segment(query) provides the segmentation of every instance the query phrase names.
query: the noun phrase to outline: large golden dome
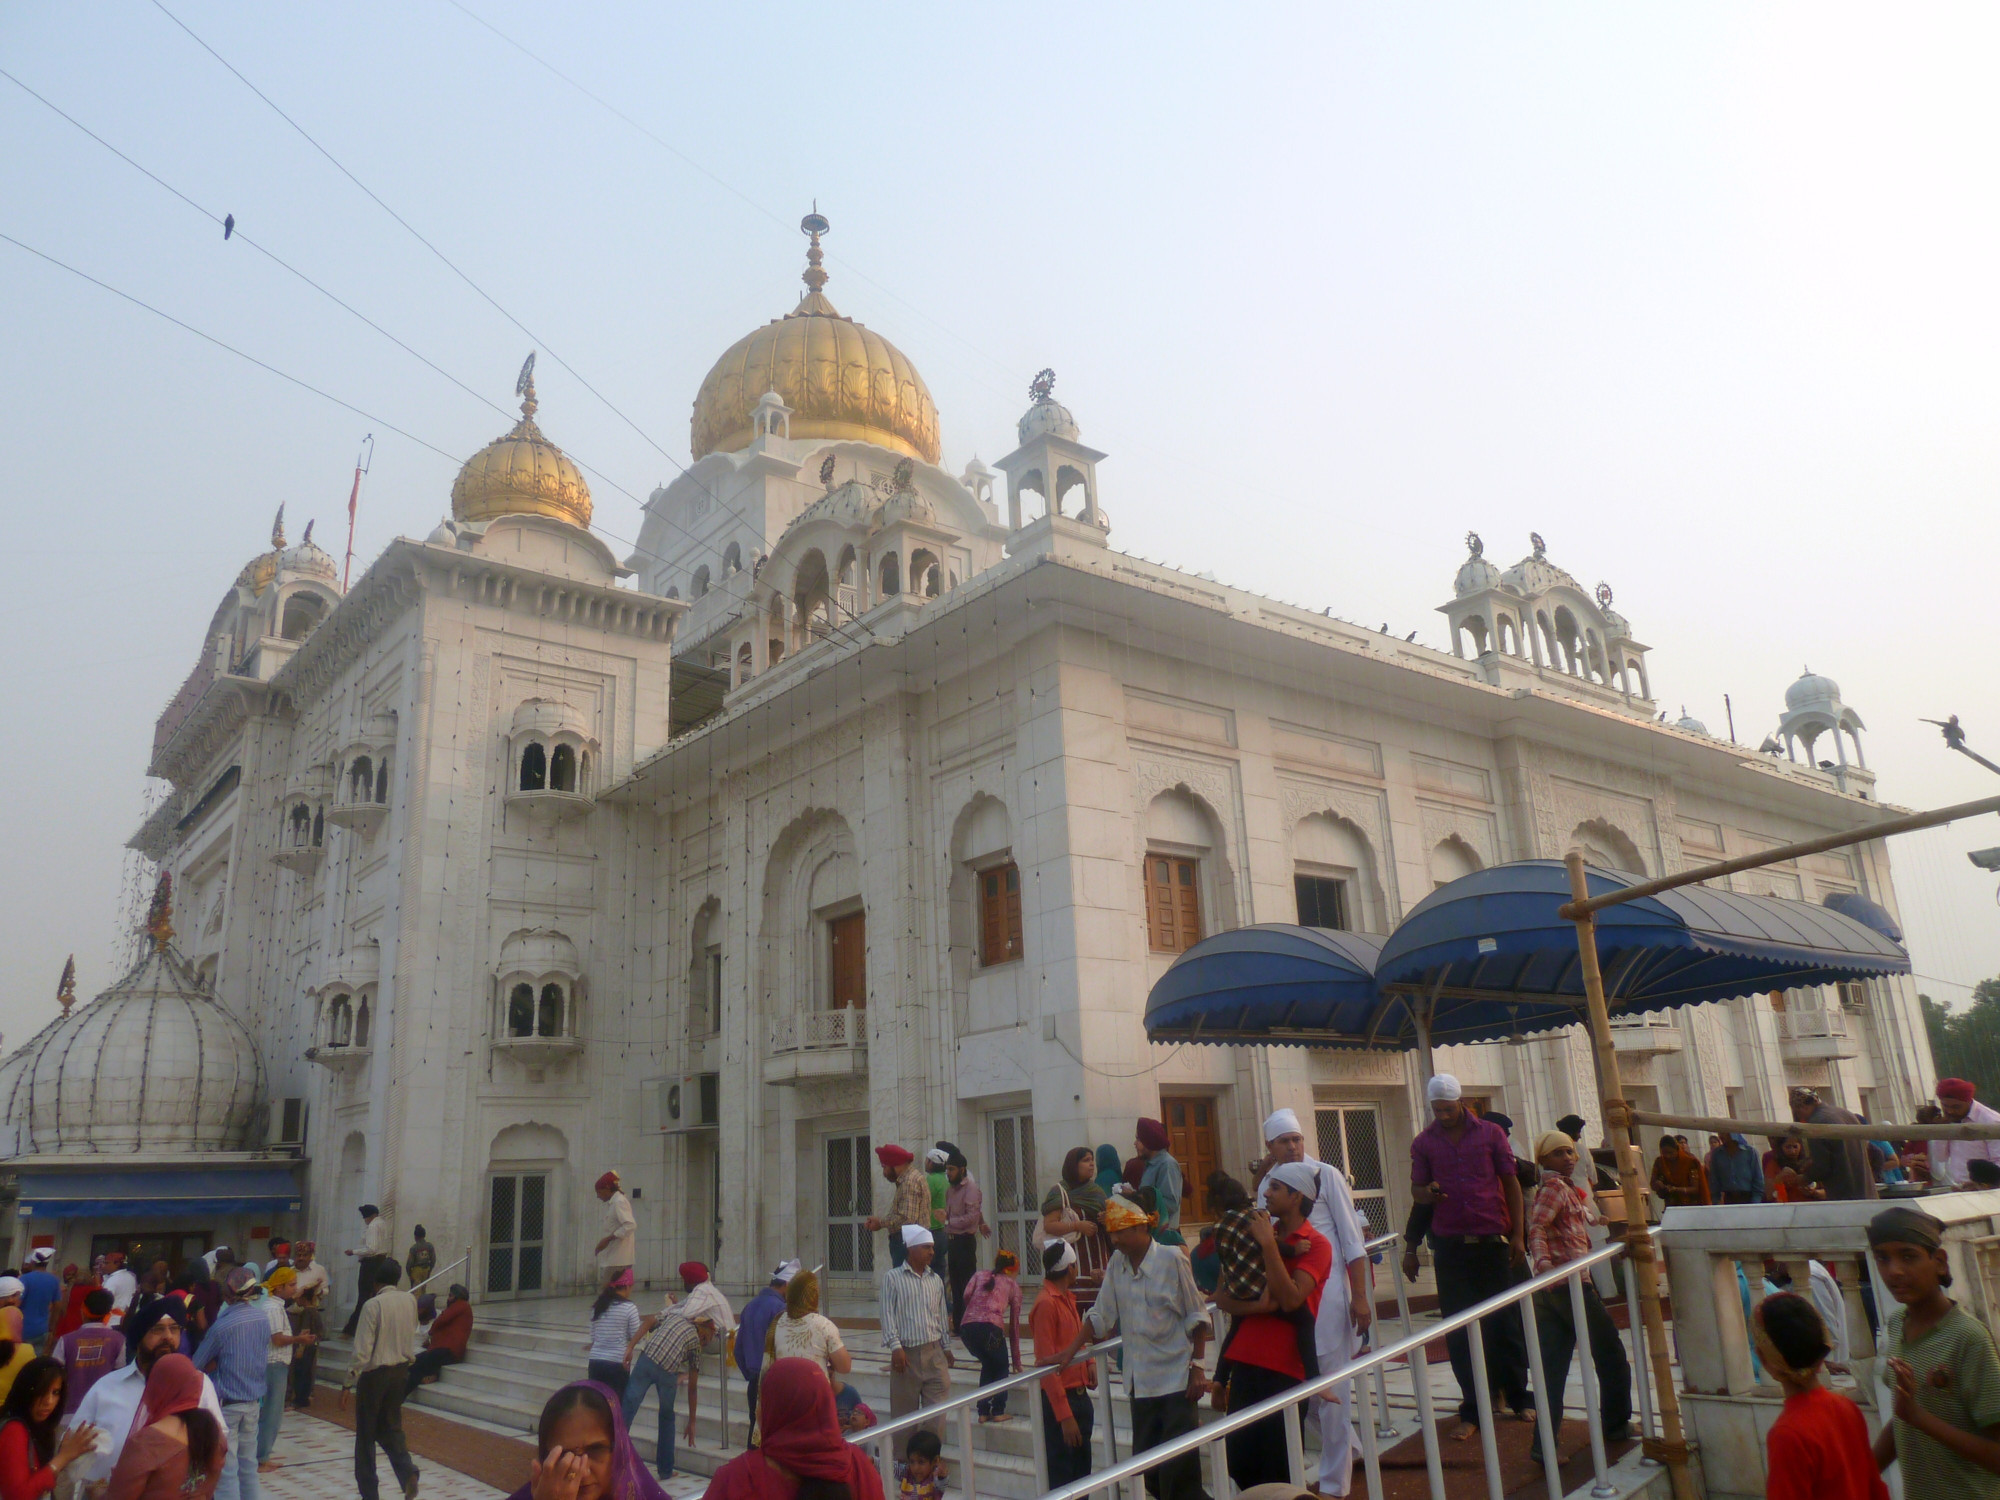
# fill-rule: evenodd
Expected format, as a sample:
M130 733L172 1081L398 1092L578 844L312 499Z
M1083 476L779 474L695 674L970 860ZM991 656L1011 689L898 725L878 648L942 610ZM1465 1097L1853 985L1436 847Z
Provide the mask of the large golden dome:
M589 488L576 464L544 436L532 418L538 407L532 383L532 355L516 390L523 395L522 418L507 434L487 445L465 463L452 487L452 515L459 521L484 522L510 515L543 515L588 529L593 511Z
M925 462L937 463L940 451L937 410L925 382L907 358L886 339L836 311L821 290L828 279L818 242L827 222L815 213L802 224L811 240L804 280L810 290L795 309L738 341L717 360L703 382L693 405L690 449L697 460L711 452L741 450L752 442L751 412L765 391L776 391L793 411L788 430L794 439L852 439L874 443Z

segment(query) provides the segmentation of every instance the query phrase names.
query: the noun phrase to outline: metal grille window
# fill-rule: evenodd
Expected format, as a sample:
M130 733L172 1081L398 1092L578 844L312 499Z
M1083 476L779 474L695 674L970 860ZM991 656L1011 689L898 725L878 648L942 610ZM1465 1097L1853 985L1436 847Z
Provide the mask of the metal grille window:
M870 1144L868 1135L828 1137L825 1142L827 1238L826 1266L829 1274L872 1276L874 1269L874 1239L863 1222L871 1214L872 1181L869 1172Z
M1320 1106L1316 1111L1317 1155L1350 1176L1355 1204L1365 1220L1370 1239L1389 1231L1389 1208L1385 1185L1380 1112L1375 1104Z
M1030 1241L1033 1226L1039 1218L1040 1194L1036 1177L1033 1115L1023 1113L992 1115L993 1172L990 1203L997 1240L996 1249L1007 1249L1020 1258L1023 1280L1040 1279L1041 1268L1034 1255Z
M516 1295L543 1291L548 1174L544 1173L497 1174L490 1183L486 1290L489 1295Z
M1349 926L1346 911L1345 882L1337 878L1298 874L1294 878L1298 923L1303 926L1347 930Z

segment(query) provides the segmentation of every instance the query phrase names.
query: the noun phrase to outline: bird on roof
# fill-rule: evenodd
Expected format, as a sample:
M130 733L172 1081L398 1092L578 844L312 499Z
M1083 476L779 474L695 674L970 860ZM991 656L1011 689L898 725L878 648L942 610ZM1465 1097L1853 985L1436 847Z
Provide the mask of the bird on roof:
M231 237L235 222L233 213L225 215L224 226L224 237L226 242Z
M1418 632L1414 630L1405 637L1405 642L1414 642L1417 636Z

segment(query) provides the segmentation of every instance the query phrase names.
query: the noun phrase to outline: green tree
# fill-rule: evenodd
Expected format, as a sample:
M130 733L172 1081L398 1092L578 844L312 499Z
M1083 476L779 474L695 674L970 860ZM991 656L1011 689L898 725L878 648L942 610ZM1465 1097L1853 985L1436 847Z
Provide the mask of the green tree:
M1919 998L1939 1077L1961 1077L1973 1082L1983 1100L2000 1101L2000 976L1980 981L1973 989L1970 1003L1964 1010L1954 1010L1923 994Z

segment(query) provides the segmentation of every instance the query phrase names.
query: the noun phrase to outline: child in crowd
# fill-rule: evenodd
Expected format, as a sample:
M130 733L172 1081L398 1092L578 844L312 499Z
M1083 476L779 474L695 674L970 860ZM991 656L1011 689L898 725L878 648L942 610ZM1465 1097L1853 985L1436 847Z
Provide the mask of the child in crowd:
M1205 1179L1209 1203L1218 1215L1212 1236L1219 1264L1218 1291L1238 1301L1255 1302L1264 1298L1268 1283L1262 1248L1249 1227L1254 1216L1260 1212L1253 1197L1240 1181L1218 1170ZM1303 1305L1289 1316L1295 1325L1301 1359L1308 1379L1318 1374L1316 1333L1312 1314ZM1225 1386L1229 1377L1228 1351L1240 1320L1233 1318L1217 1352L1217 1382ZM1281 1241L1281 1254L1296 1258L1301 1249Z
M907 1441L904 1460L894 1466L900 1500L942 1500L946 1471L941 1459L941 1443L937 1434L926 1428L917 1428L911 1432Z
M1767 1500L1887 1500L1888 1493L1870 1451L1865 1420L1853 1401L1824 1387L1819 1372L1830 1351L1825 1324L1812 1303L1787 1291L1769 1296L1757 1306L1751 1328L1762 1363L1786 1391L1785 1404L1767 1439Z
M1884 1425L1873 1446L1878 1469L1899 1462L1903 1494L1909 1497L1954 1497L1958 1500L1996 1500L2000 1495L2000 1362L1987 1329L1944 1292L1951 1282L1941 1221L1912 1207L1898 1206L1876 1215L1867 1228L1871 1251L1881 1279L1900 1307L1889 1315L1883 1351L1894 1402L1894 1421Z

